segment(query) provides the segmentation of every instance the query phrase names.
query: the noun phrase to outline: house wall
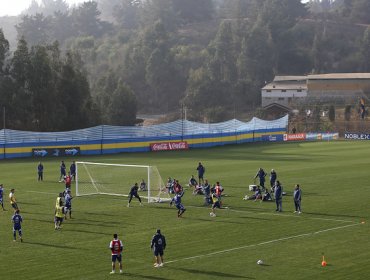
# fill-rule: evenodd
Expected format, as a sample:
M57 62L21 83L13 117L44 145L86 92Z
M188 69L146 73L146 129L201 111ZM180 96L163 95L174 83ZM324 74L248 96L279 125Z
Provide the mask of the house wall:
M289 107L290 103L295 99L299 98L303 98L307 96L307 91L305 90L287 90L283 91L282 89L276 90L269 90L263 89L262 92L262 107L268 106L269 104L276 103Z

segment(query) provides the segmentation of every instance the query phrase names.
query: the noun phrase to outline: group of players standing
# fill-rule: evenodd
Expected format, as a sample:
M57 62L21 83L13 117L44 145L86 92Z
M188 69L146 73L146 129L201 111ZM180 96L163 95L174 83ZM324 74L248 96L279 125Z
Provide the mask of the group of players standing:
M273 194L275 200L276 206L276 212L282 212L282 198L285 193L283 192L283 188L279 180L277 180L277 174L273 168L270 173L270 189ZM268 174L262 169L264 168L259 168L256 175L255 175L254 179L259 179L259 185L257 188L256 192L254 196L255 200L260 199L263 201L265 197L270 197L269 201L273 199L269 191L265 186L265 178ZM301 214L301 203L302 193L299 183L294 186L293 198L295 209L294 213ZM261 194L261 191L265 192L264 194ZM259 186L263 189L261 190L259 188Z
M66 167L64 161L61 161L60 168L60 175L59 182L65 182L65 188L63 192L60 192L56 200L55 211L55 216L54 220L55 230L59 230L64 220L64 218L66 221L69 214L69 218L72 219L72 201L73 197L71 193L71 184L73 180L76 180L76 166L74 160L70 166L70 170L66 175Z
M22 225L23 219L21 215L20 214L20 210L19 210L15 195L15 190L13 187L10 191L9 195L9 199L11 206L14 211L14 213L12 216L11 220L13 224L13 241L16 241L16 233L18 232L19 237L21 242L23 242L22 233ZM4 191L3 184L0 184L0 203L3 211L7 211L4 207L4 201L3 203L4 195Z

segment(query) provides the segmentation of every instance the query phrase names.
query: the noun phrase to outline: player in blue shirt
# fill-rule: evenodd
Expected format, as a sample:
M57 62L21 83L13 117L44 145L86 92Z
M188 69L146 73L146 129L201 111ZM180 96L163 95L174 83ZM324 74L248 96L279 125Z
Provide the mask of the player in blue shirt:
M3 204L3 197L4 193L3 184L0 184L0 203L2 207L3 211L6 211Z
M201 162L199 162L198 167L196 169L198 172L198 181L200 185L201 182L204 183L204 179L203 179L205 171L205 167L203 166Z
M73 181L74 180L76 179L76 165L74 160L70 166L70 175Z
M65 175L66 177L66 166L64 162L65 161L61 161L60 168L60 177L59 182L63 182L64 180Z
M180 192L182 193L177 193L172 199L170 203L170 206L172 206L172 204L176 204L175 205L178 210L178 217L179 219L186 210L185 208L182 204L181 201L182 195L183 197L184 192Z
M139 201L141 206L142 206L142 202L140 196L139 197L138 192L139 186L138 188L138 183L135 183L133 187L132 185L129 195L129 201L127 207L130 207L130 204L133 197L136 197Z
M154 265L156 268L161 267L162 267L164 263L163 259L164 251L166 247L166 242L165 238L161 233L160 229L157 229L156 233L153 237L151 243L151 249L153 250L155 258L156 258L156 262Z
M22 235L21 223L23 222L22 216L19 214L19 210L17 209L12 217L13 227L13 231L14 243L16 240L16 232L17 230L20 238L20 241L23 242Z
M43 181L43 175L44 167L42 163L40 161L37 168L38 172L38 181Z
M64 198L65 200L65 220L67 220L67 215L69 212L69 217L71 220L72 216L71 218L72 208L71 203L73 196L72 198L71 191L69 190L70 189L66 190Z
M266 190L265 189L265 178L267 174L266 175L265 171L261 168L260 167L255 177L254 178L255 180L258 176L259 180L259 184L262 188L262 191Z

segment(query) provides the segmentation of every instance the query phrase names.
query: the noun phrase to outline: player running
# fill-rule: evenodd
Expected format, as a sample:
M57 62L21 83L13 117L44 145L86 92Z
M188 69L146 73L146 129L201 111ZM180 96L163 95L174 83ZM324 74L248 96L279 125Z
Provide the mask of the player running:
M14 210L18 210L18 207L16 201L15 195L14 192L15 194L15 189L11 189L9 195L10 202L12 207Z
M0 184L0 203L2 207L3 211L6 211L4 207L3 201L3 197L4 193L3 184Z
M19 209L15 210L15 214L13 215L11 221L12 219L13 225L13 240L15 243L16 239L16 233L18 230L19 238L20 236L20 241L23 242L22 235L22 231L21 224L23 221L22 217L19 213Z
M109 248L111 249L112 255L112 270L110 273L110 274L114 274L115 272L115 264L117 260L119 263L120 274L121 273L123 273L122 266L122 256L121 254L123 250L123 245L122 241L118 239L118 235L116 234L113 235L114 239L110 242Z
M221 196L216 194L217 193L213 193L212 196L212 201L213 203L212 208L212 212L210 214L211 217L216 217L215 210L215 208L219 208L220 210L221 206Z
M136 197L139 201L141 206L142 206L142 202L140 196L139 197L138 192L139 186L138 188L138 183L135 183L133 187L132 185L129 195L129 201L127 207L130 207L130 204L133 197Z
M65 201L65 218L67 221L67 215L69 212L69 218L72 219L71 215L72 211L72 208L71 203L73 196L72 198L71 191L68 189L65 193L64 199Z
M178 210L178 217L179 219L186 210L184 206L183 205L182 206L181 199L184 194L184 192L180 192L182 193L177 193L172 199L170 203L170 206L172 206L172 204L176 204L175 205Z
M55 213L55 230L61 229L61 227L63 220L64 216L63 205L62 201L60 201L58 206L56 206Z

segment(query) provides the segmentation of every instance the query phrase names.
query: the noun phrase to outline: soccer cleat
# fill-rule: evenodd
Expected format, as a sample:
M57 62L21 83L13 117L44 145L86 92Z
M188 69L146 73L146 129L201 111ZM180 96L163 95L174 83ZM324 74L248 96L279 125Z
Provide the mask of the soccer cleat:
M162 263L158 265L160 266L158 267L163 267L163 263Z
M115 271L111 271L110 274L115 274Z
M130 203L129 204L128 202L127 207L130 207Z
M16 239L14 239L13 242L16 242Z
M160 267L159 266L159 264L155 263L154 266L156 268Z
M298 214L301 214L303 212L299 211Z
M123 270L120 270L121 275L123 272Z

